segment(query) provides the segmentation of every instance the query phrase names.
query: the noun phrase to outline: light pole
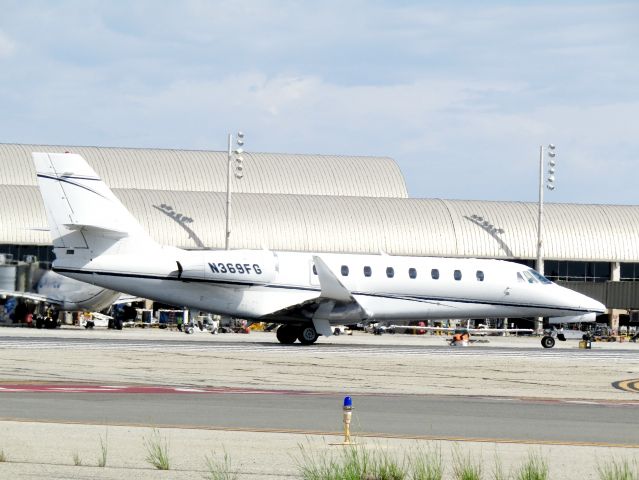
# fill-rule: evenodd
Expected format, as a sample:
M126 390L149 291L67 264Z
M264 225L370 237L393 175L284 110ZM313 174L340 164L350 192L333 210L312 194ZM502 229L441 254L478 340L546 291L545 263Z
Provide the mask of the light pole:
M231 187L232 175L239 180L243 177L243 158L241 155L244 151L242 147L244 144L244 134L241 132L237 132L236 147L233 151L233 138L232 134L228 134L227 178L226 203L226 218L225 241L225 249L229 250L230 236L231 201ZM235 166L233 172L231 167L234 160Z
M554 144L550 144L545 148L542 144L539 148L539 188L538 211L538 228L536 269L540 274L544 275L543 244L542 236L543 218L544 185L550 191L555 190L555 184L556 148ZM542 327L543 319L539 316L536 322L535 331L541 331ZM546 176L544 170L544 149L548 157Z

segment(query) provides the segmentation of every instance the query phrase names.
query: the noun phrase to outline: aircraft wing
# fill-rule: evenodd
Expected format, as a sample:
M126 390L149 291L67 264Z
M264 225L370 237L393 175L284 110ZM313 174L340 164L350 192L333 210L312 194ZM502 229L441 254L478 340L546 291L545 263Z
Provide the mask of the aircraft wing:
M57 300L40 294L29 292L16 291L0 290L0 297L9 297L20 298L25 300L29 300L37 302L44 302L53 305L60 305L63 303L59 300Z
M293 305L265 316L265 322L270 318L302 317L312 321L318 333L329 337L332 333L330 324L353 324L365 320L369 316L344 285L319 256L313 256L313 260L319 281L321 290L317 297L307 300L301 304Z
M462 328L448 327L437 327L427 326L405 325L390 325L389 328L396 329L420 330L426 331L447 332L454 332L455 330L459 330ZM468 330L465 327L464 330Z
M533 329L519 328L508 328L504 329L496 328L471 328L467 330L471 333L477 334L484 333L505 333L503 332L512 333L533 333L534 331Z
M451 333L460 330L466 331L471 334L494 333L533 333L533 329L509 328L504 329L494 328L477 328L455 327L435 327L425 326L403 325L390 325L389 328L398 329L407 329L428 331L443 332Z
M113 303L113 305L116 305L129 303L141 301L143 301L146 299L139 297L137 297L122 293Z

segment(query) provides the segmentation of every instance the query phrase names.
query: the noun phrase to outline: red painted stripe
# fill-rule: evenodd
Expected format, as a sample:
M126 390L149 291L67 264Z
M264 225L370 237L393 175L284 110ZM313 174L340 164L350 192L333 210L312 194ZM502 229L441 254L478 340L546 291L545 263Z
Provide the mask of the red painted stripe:
M286 395L331 395L331 393L285 390L264 390L243 388L227 387L206 387L202 388L192 387L148 386L120 385L95 385L73 384L0 384L0 393L25 392L68 393L98 393L103 394L107 393L130 394L255 394Z

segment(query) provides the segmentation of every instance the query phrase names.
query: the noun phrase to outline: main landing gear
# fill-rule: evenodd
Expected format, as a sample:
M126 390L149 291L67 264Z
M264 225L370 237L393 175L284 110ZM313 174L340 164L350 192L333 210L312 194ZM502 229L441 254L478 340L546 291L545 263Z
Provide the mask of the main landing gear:
M293 344L297 339L304 345L314 344L319 336L315 328L311 325L300 326L283 324L276 330L276 336L279 342L283 344Z

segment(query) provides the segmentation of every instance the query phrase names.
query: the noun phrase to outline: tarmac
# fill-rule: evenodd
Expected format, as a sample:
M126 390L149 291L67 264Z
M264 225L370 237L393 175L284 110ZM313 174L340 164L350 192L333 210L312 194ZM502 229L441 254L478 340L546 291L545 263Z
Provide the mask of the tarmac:
M281 348L264 348L277 344L273 333L229 334L185 334L154 329L114 331L67 328L54 331L6 328L0 329L0 383L61 382L71 383L243 387L361 393L407 393L412 394L505 396L574 401L639 402L639 394L614 388L612 382L639 378L639 345L624 343L594 343L591 351L578 350L576 341L560 343L552 350L542 350L538 337L487 337L488 343L476 343L464 349L447 347L443 337L414 335L373 335L357 332L352 336L322 338L310 348L294 346L294 355ZM64 423L22 422L0 419L0 449L7 458L0 465L0 478L31 479L37 478L160 479L215 478L207 466L207 455L216 466L223 466L225 453L239 479L302 478L303 452L311 452L319 459L341 454L345 447L332 445L341 437L294 433L171 428L153 430L152 425L84 425ZM613 460L637 461L639 449L602 446L455 441L356 437L358 447L370 451L373 456L392 455L401 462L406 456L431 451L440 451L447 470L445 478L452 478L453 456L462 454L483 465L484 478L492 478L496 458L506 472L514 473L530 454L539 455L548 462L551 479L598 479L597 467ZM155 470L147 461L146 443L155 435L167 442L171 463L170 471ZM101 440L108 448L106 467L97 467ZM37 340L56 338L61 347L38 348ZM439 347L431 353L414 354L417 346ZM96 341L95 345L73 347L75 340ZM158 342L158 348L147 349L149 338ZM190 348L169 343L178 340ZM120 348L113 347L124 340L129 341ZM12 338L21 339L13 347Z

